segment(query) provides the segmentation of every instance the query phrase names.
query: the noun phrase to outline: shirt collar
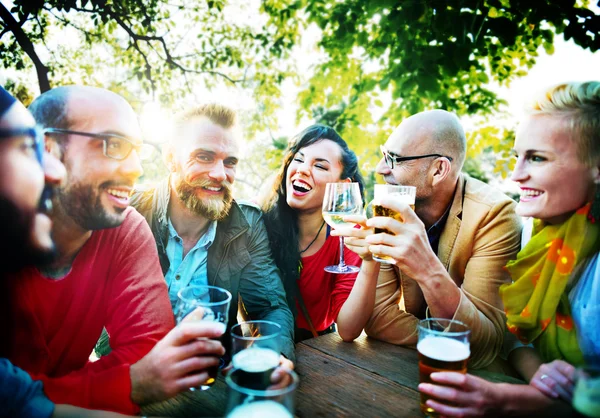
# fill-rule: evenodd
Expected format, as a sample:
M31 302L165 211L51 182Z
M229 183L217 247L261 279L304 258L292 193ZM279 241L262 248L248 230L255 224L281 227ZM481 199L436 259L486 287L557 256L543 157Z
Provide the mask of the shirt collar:
M215 239L217 226L217 221L210 221L207 228L206 232L201 236L194 248L199 247L205 247L206 250L211 246ZM181 240L177 232L172 224L171 220L172 219L168 218L168 222L169 236L170 239L177 239Z

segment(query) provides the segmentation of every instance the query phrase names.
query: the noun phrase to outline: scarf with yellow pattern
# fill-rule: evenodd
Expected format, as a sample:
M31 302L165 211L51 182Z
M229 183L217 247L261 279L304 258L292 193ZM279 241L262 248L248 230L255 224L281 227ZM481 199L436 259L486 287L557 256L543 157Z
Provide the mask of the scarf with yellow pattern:
M572 318L566 289L571 275L579 262L598 251L599 224L589 222L587 218L591 205L588 203L572 215L568 220L558 225L545 224L538 219L534 220L532 237L525 247L518 253L516 259L508 263L506 267L514 282L500 286L500 294L503 300L507 317L507 328L525 344L532 343L545 362L561 359L577 366L585 363L578 344L576 331Z

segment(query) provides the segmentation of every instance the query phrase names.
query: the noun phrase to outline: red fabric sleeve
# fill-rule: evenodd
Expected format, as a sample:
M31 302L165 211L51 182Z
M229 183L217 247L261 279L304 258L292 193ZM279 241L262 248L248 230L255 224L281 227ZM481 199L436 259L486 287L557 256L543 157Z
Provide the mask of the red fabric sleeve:
M153 236L144 218L136 212L131 210L118 234L113 235L110 242L103 242L102 247L109 245L113 248L109 251L98 251L98 256L107 256L106 263L110 263L109 276L111 283L109 297L105 302L107 306L105 326L110 337L111 353L95 362L88 363L84 368L58 378L42 377L44 388L50 399L57 403L67 403L83 407L118 411L122 413L135 414L139 412L139 408L130 400L131 388L129 366L143 357L174 325L174 319Z

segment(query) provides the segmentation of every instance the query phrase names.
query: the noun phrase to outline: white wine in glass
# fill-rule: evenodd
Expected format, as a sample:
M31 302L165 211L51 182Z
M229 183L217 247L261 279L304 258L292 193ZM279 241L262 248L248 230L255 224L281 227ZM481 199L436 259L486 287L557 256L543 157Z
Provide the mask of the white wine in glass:
M332 228L347 227L353 227L355 223L344 222L342 218L349 215L360 215L363 211L363 204L360 192L360 187L358 183L344 182L346 183L327 183L325 192L322 213L324 219ZM339 264L325 267L325 271L332 273L337 273L341 274L357 272L361 269L356 266L350 266L345 264L344 259L344 244L343 237L340 235L340 257Z

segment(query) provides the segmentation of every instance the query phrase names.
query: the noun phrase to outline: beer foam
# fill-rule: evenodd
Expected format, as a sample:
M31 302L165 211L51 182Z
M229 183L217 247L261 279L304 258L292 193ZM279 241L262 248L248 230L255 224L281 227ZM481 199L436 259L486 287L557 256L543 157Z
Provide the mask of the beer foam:
M234 368L241 369L247 372L261 372L279 366L279 354L273 350L267 348L255 347L250 347L239 352L233 356L232 361Z
M292 414L282 405L274 401L266 400L260 401L251 402L237 406L227 415L227 418L293 418Z
M470 350L469 345L451 338L434 336L429 336L418 342L417 349L420 353L434 360L452 362L466 360L470 355Z

